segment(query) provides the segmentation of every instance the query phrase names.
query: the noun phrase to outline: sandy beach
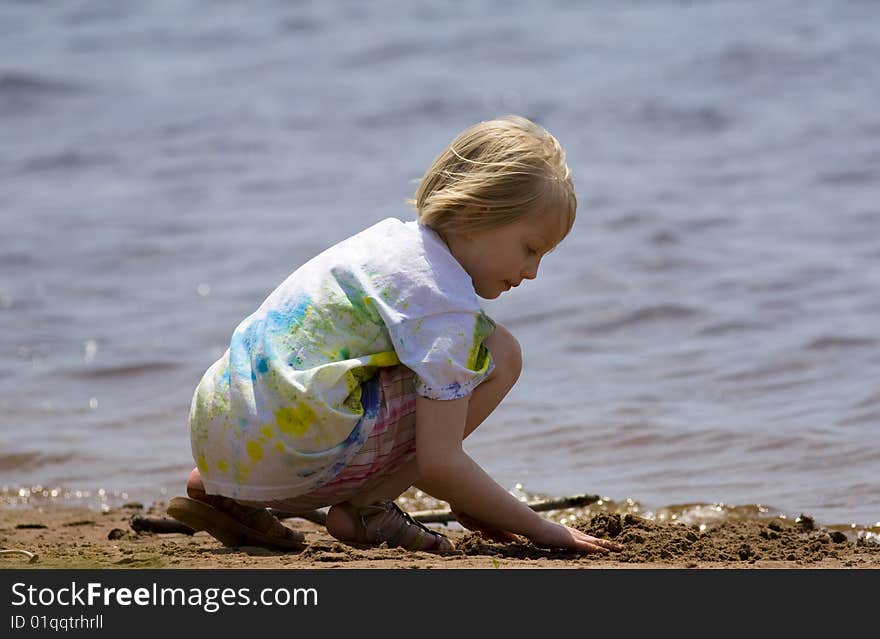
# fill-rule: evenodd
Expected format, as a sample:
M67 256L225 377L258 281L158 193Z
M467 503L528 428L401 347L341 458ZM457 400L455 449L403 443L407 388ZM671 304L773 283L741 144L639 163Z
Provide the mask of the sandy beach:
M527 542L503 544L487 542L479 535L456 526L437 525L456 543L456 550L442 555L391 548L358 549L336 541L320 525L301 519L290 519L285 522L306 534L307 549L297 552L277 552L255 547L226 548L203 531L195 534L139 532L132 527L132 517L160 518L165 516L163 502L143 508L136 504L103 512L83 508L9 509L0 510L0 550L20 549L36 554L33 560L23 553L0 554L0 568L31 568L96 569L137 568L152 569L203 568L310 569L341 568L521 569L538 568L583 569L880 569L880 544L823 528L806 515L795 520L776 517L763 520L729 521L706 527L654 521L634 515L601 512L573 519L571 525L595 535L614 539L626 545L624 552L604 556L575 554L539 548Z
M3 122L0 266L0 549L23 549L40 555L0 554L0 567L476 567L873 567L878 562L869 543L880 541L880 386L878 263L880 139L878 68L880 3L843 1L743 3L654 0L636 3L590 2L522 3L500 12L495 2L469 3L456 12L423 3L263 3L259 12L246 3L154 2L0 2L0 112ZM485 312L516 335L524 358L519 382L467 442L467 451L499 485L524 498L594 492L651 519L722 526L696 531L621 519L617 535L628 540L625 554L599 558L552 553L525 544L493 545L450 526L460 550L448 556L348 548L308 521L290 521L308 534L309 550L290 554L224 548L206 535L137 533L128 520L181 492L193 464L188 418L199 379L231 345L235 329L294 271L335 244L386 218L415 219L409 200L437 154L467 125L508 114L523 114L551 131L565 150L580 205L571 234L541 262L540 277L485 303ZM818 531L794 525L799 513L812 515Z

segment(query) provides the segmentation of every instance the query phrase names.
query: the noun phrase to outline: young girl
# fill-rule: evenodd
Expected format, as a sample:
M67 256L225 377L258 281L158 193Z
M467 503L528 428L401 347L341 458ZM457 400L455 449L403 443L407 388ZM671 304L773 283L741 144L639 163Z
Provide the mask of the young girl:
M205 530L225 544L301 548L304 537L278 521L267 508L299 513L331 505L326 522L328 532L341 541L435 551L453 548L447 537L412 520L393 501L412 485L449 504L463 525L500 541L524 535L538 545L604 553L622 547L542 518L496 483L462 448L462 442L498 405L521 374L521 352L516 338L482 311L477 296L491 300L537 275L541 259L567 235L575 221L576 199L564 152L550 133L523 117L511 116L468 127L438 156L421 181L413 202L419 220L407 223L390 217L331 247L296 270L234 331L228 351L206 371L194 395L190 417L192 451L197 464L187 483L188 496L170 501L168 514L197 530Z

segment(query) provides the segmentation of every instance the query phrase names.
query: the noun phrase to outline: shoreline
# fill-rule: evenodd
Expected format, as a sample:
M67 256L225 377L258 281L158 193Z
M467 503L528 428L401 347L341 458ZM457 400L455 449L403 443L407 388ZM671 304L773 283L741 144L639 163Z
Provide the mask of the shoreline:
M19 549L37 554L32 563L25 554L0 554L0 569L120 569L234 568L275 569L395 569L399 568L456 569L815 569L880 569L880 542L864 539L852 539L840 532L821 527L806 516L795 521L779 517L746 521L726 521L716 525L702 526L653 521L636 515L601 512L570 517L569 524L593 535L614 539L626 545L624 552L600 556L539 548L525 541L505 544L488 542L479 535L456 526L436 526L456 544L456 551L438 554L383 547L364 549L351 547L330 537L322 526L302 519L289 519L284 522L306 534L307 548L297 552L279 552L254 547L226 548L203 531L195 534L138 532L130 525L133 515L164 517L165 503L158 502L145 509L134 505L100 512L81 507L55 507L48 509L1 508L0 549Z

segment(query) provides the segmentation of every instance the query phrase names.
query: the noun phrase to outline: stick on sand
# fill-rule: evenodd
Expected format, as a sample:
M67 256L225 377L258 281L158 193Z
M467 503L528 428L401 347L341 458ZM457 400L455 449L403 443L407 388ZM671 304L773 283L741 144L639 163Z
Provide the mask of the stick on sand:
M29 559L29 563L34 563L38 561L38 556L34 553L26 550L20 549L0 549L0 555L20 555Z

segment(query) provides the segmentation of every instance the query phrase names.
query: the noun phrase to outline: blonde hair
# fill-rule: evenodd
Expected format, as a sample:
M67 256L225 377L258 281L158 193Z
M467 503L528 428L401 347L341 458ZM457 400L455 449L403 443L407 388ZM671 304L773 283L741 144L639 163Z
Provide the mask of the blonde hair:
M556 208L562 216L562 239L568 234L574 222L577 203L571 173L565 161L565 152L555 138L544 128L521 116L510 115L501 118L477 123L464 130L435 159L421 180L414 199L407 200L416 209L419 222L440 232L468 232L495 228L516 222L530 213Z

